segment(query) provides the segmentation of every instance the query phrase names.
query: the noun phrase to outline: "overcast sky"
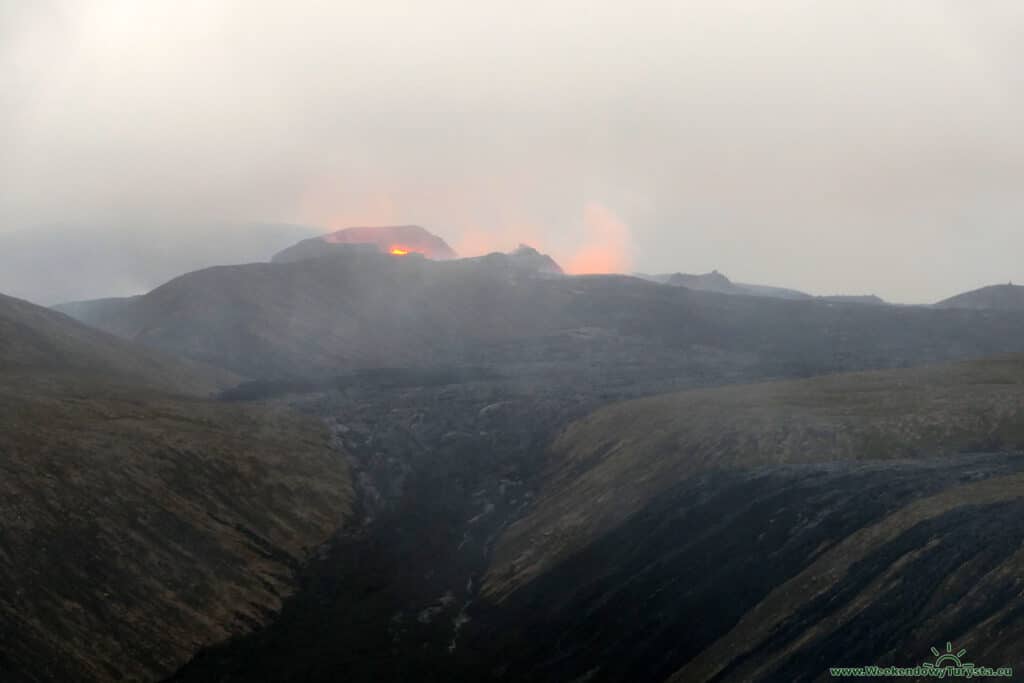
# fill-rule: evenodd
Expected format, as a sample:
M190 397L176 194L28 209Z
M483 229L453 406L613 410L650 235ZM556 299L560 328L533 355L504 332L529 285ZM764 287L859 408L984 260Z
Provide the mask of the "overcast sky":
M418 223L442 235L465 254L531 242L579 270L722 271L740 281L783 285L822 294L874 292L896 302L932 301L972 287L1024 277L1024 4L1016 0L780 0L760 2L607 0L220 1L0 1L0 233L46 226L109 225L111 230L153 231L212 221L282 221L336 228L359 224Z

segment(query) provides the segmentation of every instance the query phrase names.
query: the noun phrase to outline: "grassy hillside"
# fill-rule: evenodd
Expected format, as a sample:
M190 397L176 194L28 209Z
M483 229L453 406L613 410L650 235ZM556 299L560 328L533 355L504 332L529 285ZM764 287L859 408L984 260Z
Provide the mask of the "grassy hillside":
M1024 357L1017 356L907 370L861 373L678 393L611 405L569 425L556 439L536 503L499 538L479 602L461 642L483 671L499 669L498 681L829 681L829 666L887 665L914 666L929 660L929 647L951 641L971 652L970 660L990 667L1020 667L1024 659L1024 616L1019 578L1024 569Z
M322 424L273 407L229 405L170 392L213 390L231 375L182 363L92 330L57 313L4 297L0 302L0 677L5 681L60 681L157 680L170 674L201 647L246 632L267 621L294 588L295 570L347 517L353 496L343 456L331 447Z
M17 299L0 294L0 373L21 375L23 379L53 375L88 376L109 383L123 383L174 392L204 395L235 385L239 379L228 371L169 356L123 340L80 323L60 313Z
M860 460L890 460L939 456L968 451L1024 448L1024 357L1016 356L906 370L836 375L805 380L746 385L671 394L612 405L570 425L555 442L545 486L533 511L511 528L499 543L487 583L492 596L503 596L618 525L676 482L706 471L789 464Z

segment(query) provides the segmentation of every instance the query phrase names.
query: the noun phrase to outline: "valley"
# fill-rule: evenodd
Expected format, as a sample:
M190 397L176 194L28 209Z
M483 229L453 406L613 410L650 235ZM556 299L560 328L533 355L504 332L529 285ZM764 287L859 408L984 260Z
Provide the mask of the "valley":
M158 473L154 485L201 496L191 504L207 510L230 489L233 526L265 559L255 575L265 589L239 601L249 574L205 575L200 585L233 585L200 640L134 666L173 681L389 680L564 681L817 680L844 656L898 662L901 653L953 636L994 657L1015 657L1020 623L1003 608L1013 602L1023 528L1014 523L1024 482L1024 317L1012 312L904 307L821 299L794 300L700 291L617 276L566 277L550 271L536 252L440 262L346 249L279 263L219 267L184 275L142 297L77 303L60 309L118 336L111 336L26 304L10 304L45 323L36 338L84 337L64 359L91 347L122 365L135 354L152 356L151 398L141 398L138 369L118 369L125 397L107 405L94 398L110 381L69 369L44 390L57 362L37 342L11 347L27 389L66 400L79 382L88 407L144 432L116 433L133 444L132 462L147 463L145 432L158 442L188 433L175 419L240 430L216 452L212 433L176 450L179 463L204 452L180 482ZM179 585L158 608L134 592L128 604L166 612L195 599ZM863 620L888 624L875 638L863 637ZM220 568L249 560L216 558L211 549L200 554ZM128 480L108 485L132 495L148 489ZM191 391L184 414L170 393ZM122 399L139 406L126 423ZM104 614L105 602L95 601L85 614ZM212 542L186 536L187 548ZM905 570L918 590L902 588Z

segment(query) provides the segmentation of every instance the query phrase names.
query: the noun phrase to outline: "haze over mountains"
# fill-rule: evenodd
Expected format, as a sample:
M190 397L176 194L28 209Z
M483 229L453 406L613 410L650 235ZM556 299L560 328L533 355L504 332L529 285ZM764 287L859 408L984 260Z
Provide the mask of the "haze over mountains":
M836 680L1015 680L1024 674L1024 307L1023 236L1024 4L1017 2L760 2L381 0L0 2L0 683L823 683Z
M817 680L834 664L894 661L949 638L966 644L992 665L1024 662L1024 623L1017 618L1024 492L1024 312L995 307L915 307L734 284L723 275L666 277L664 283L616 275L568 276L551 258L529 247L472 258L431 258L384 227L368 242L308 242L286 258L186 272L141 296L78 302L58 307L97 330L23 301L0 299L3 431L0 443L9 491L5 543L19 553L0 556L4 617L0 671L15 681L106 680L246 681L421 680L565 681ZM60 560L36 543L40 533L60 541Z
M0 292L45 305L95 298L141 294L182 273L213 265L266 261L269 255L301 239L317 234L320 230L303 226L267 223L234 223L182 224L166 220L139 230L131 223L116 229L108 225L90 225L74 224L49 228L38 227L0 234Z
M654 368L665 363L688 365L692 376L765 377L896 366L1024 349L1011 340L1024 321L1020 315L990 317L983 312L863 306L790 294L751 297L717 273L709 281L721 283L729 295L700 286L663 286L624 276L540 277L559 273L558 265L533 251L436 262L419 254L392 256L393 228L382 228L379 244L369 250L314 240L318 250L269 263L217 267L182 275L141 297L64 306L63 311L123 337L191 358L227 367L248 377L281 379L318 376L336 369L417 364L534 362L560 347L567 356L563 371L588 372L587 368L613 366L626 347L637 351L629 362Z

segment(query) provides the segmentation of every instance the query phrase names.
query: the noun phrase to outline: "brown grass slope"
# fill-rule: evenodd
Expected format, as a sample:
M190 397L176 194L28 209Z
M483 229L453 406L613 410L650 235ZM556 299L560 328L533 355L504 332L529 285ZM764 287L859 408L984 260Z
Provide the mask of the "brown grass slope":
M112 383L124 383L172 392L204 395L237 383L238 378L229 372L166 355L128 342L80 323L60 313L17 299L0 294L0 371L7 375L35 376L69 374L80 377L88 375Z
M335 530L347 514L352 496L347 469L318 424L277 408L220 404L167 391L210 391L227 375L197 375L196 368L86 328L63 316L20 301L0 297L0 681L56 681L157 680L176 670L198 649L263 624L292 589L294 568Z
M618 525L674 483L704 471L778 464L938 456L979 449L1019 448L1024 446L1024 356L1014 356L904 370L857 373L802 380L701 390L654 397L609 406L569 426L554 443L545 487L533 511L510 528L499 542L485 586L492 598L500 599Z

